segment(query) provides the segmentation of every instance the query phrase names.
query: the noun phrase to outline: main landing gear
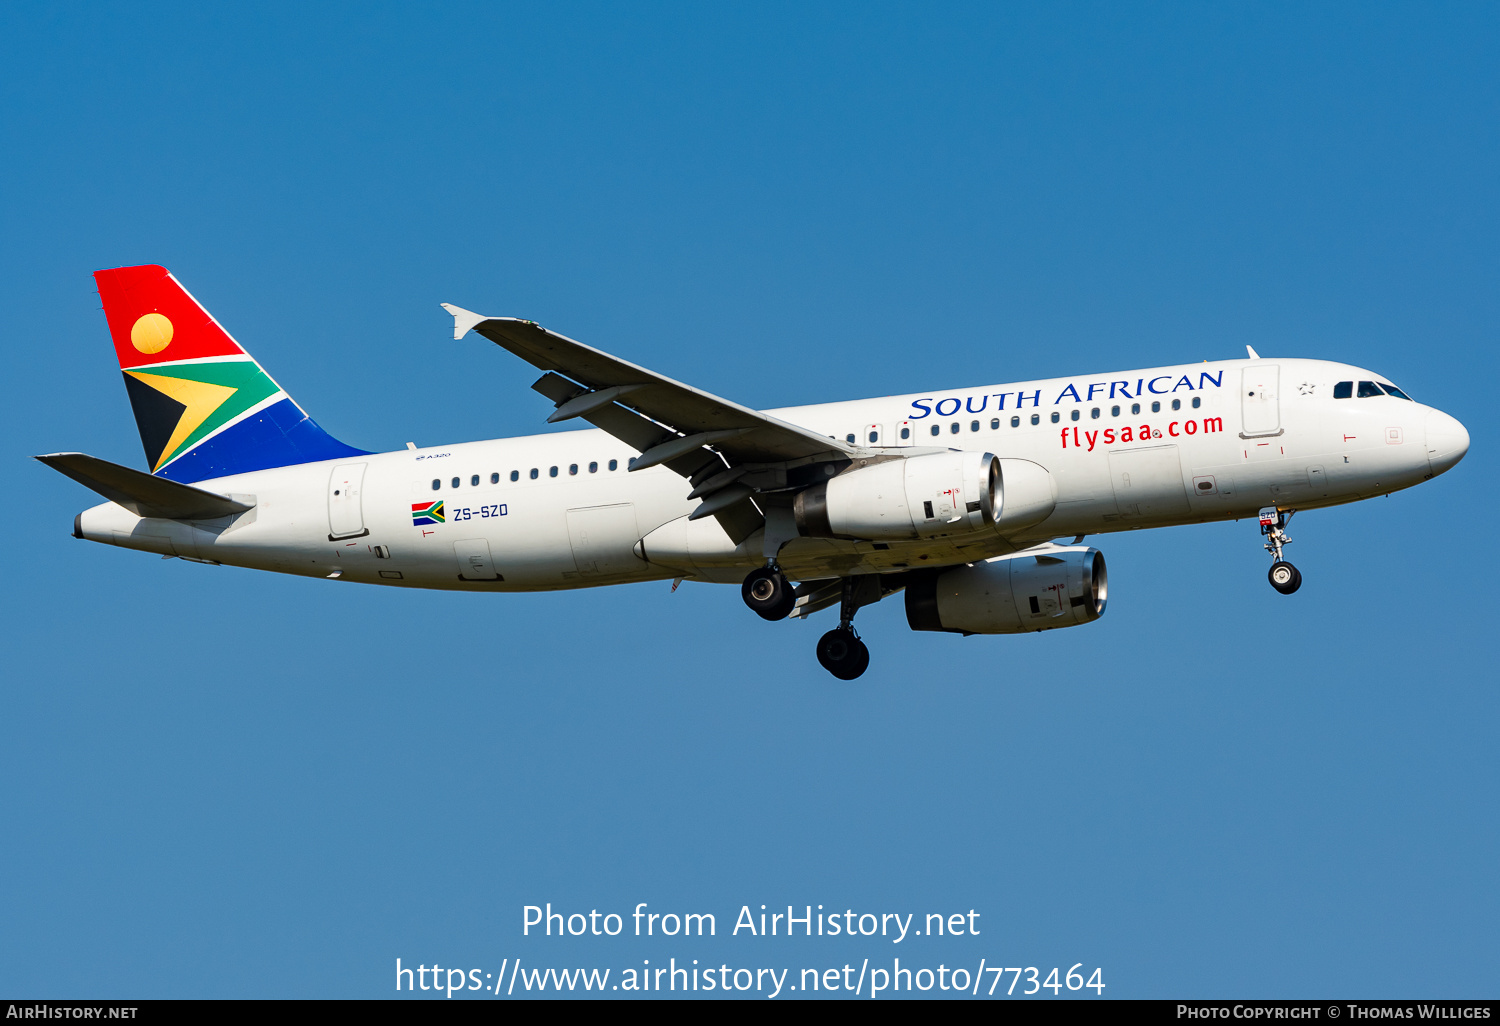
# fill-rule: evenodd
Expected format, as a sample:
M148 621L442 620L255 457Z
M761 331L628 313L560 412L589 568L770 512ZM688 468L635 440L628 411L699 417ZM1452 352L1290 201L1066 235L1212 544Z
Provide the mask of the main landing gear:
M1268 540L1264 546L1274 559L1268 575L1271 586L1282 594L1290 595L1301 587L1302 576L1295 566L1283 559L1283 547L1292 541L1285 533L1284 528L1296 511L1292 510L1282 511L1274 506L1261 509L1259 515L1261 532Z
M854 616L859 607L879 601L883 594L879 577L875 575L857 575L843 579L840 590L840 625L823 635L817 643L816 652L819 663L834 676L842 680L855 680L867 670L870 659L869 651L852 626ZM792 612L797 600L789 580L773 562L748 574L742 585L742 596L747 605L766 620L784 619Z
M834 676L842 680L854 680L863 674L869 665L870 655L867 647L855 632L851 624L841 622L840 626L824 634L818 641L816 651L819 663Z
M823 635L817 644L816 653L820 664L834 676L842 680L855 680L867 670L870 659L869 650L853 628L852 622L857 610L863 606L879 601L883 594L879 577L875 575L854 575L843 579L841 585L839 626Z
M751 572L742 583L742 596L747 606L764 619L772 621L783 619L791 613L796 601L792 584L776 564L772 563Z

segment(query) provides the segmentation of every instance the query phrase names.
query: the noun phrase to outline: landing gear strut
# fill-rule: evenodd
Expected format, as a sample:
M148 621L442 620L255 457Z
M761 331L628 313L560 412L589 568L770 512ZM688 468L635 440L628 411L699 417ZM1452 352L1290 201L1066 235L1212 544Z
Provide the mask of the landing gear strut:
M816 653L820 664L833 675L842 680L854 680L863 674L868 667L870 658L869 651L852 626L854 615L860 606L879 600L881 593L879 579L872 575L860 575L843 579L839 626L823 635L817 644Z
M1285 533L1284 529L1296 510L1281 511L1275 506L1262 508L1259 515L1261 532L1268 540L1264 546L1274 559L1268 575L1272 588L1283 594L1290 595L1300 588L1303 579L1297 568L1283 559L1283 547L1292 541Z
M783 619L790 614L796 601L792 585L773 561L766 566L753 571L746 577L742 585L742 596L747 606L764 619L773 621Z

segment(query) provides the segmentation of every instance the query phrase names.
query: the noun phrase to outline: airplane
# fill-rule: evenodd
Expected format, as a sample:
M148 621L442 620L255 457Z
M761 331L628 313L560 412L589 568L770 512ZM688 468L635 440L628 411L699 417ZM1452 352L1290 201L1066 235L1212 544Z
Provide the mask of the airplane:
M543 372L532 388L552 403L549 424L580 418L593 428L374 453L347 445L326 434L164 267L145 265L98 271L95 279L146 456L145 472L74 452L35 457L109 500L75 516L74 537L184 560L367 584L480 592L528 592L663 580L739 584L746 605L765 620L803 619L837 605L839 622L816 643L817 660L837 679L855 680L869 667L869 650L852 625L858 609L902 592L910 628L967 635L1024 633L1087 624L1106 611L1108 579L1104 556L1085 537L1122 531L1255 517L1272 561L1268 580L1283 595L1298 591L1302 575L1283 555L1292 514L1390 494L1446 472L1466 454L1470 436L1458 419L1418 402L1377 372L1321 360L1249 358L943 390L757 412L517 318L486 316L446 303L457 341L473 331Z

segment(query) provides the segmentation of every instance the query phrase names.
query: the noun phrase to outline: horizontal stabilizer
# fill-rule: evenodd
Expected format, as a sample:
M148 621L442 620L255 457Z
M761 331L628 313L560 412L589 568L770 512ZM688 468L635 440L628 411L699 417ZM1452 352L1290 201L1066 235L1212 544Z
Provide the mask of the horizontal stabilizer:
M141 517L181 520L206 520L245 512L254 507L225 496L119 465L80 453L59 453L36 456L38 460Z

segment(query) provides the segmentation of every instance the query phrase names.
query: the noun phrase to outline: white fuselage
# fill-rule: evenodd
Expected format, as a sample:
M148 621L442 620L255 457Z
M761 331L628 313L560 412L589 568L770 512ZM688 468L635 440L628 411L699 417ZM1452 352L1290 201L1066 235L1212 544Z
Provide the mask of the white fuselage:
M890 454L914 446L982 451L1039 464L1055 482L1056 508L1044 521L1005 538L992 529L939 539L882 542L800 537L782 547L778 560L793 578L828 577L975 561L1055 537L1251 517L1264 506L1304 509L1345 503L1412 486L1452 466L1468 443L1462 426L1439 410L1392 396L1333 399L1335 382L1384 379L1360 368L1313 360L1240 360L771 410L780 419ZM690 484L663 465L633 473L625 469L636 451L601 430L582 430L374 454L345 461L305 464L197 482L198 487L254 502L254 509L235 517L192 523L138 517L110 502L80 513L75 530L79 537L162 554L276 571L376 584L483 591L545 590L684 576L735 582L764 561L759 533L735 545L711 517L688 523ZM442 501L442 522L422 523L421 506Z

